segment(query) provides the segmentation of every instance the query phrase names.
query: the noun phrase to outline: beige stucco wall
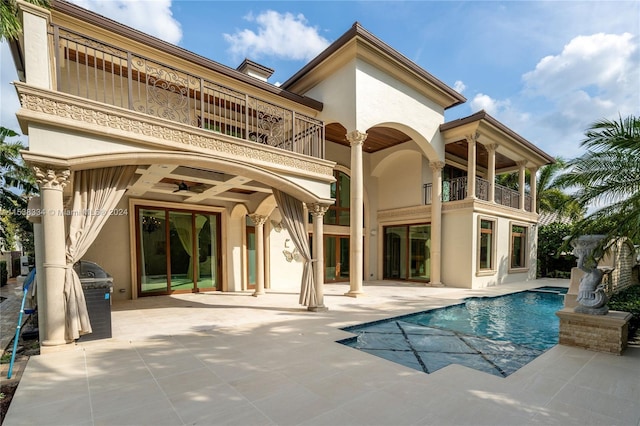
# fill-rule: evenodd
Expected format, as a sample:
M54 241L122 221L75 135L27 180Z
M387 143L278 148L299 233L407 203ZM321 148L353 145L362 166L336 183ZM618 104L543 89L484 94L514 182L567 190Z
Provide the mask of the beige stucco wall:
M92 261L98 264L107 272L112 275L114 288L112 296L113 300L126 300L132 298L131 267L132 258L131 258L129 226L129 216L135 213L128 210L129 206L128 197L124 196L116 208L121 211L127 211L127 215L110 216L96 239L82 259Z
M445 286L454 287L471 288L473 247L473 232L474 228L473 217L468 210L451 210L453 211L443 212L442 223L442 233L443 237L442 250L442 281Z

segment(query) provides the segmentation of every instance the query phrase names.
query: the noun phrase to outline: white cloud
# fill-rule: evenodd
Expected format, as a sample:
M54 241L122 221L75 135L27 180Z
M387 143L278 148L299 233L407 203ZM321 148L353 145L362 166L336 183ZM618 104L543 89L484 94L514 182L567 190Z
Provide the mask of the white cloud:
M617 34L598 33L588 36L579 36L574 38L565 46L560 54L548 56L539 61L534 70L526 73L523 77L527 93L546 98L556 104L559 110L568 117L587 117L591 121L605 117L610 118L637 112L638 105L638 91L640 84L640 57L638 53L638 39L629 33Z
M459 93L462 94L465 89L466 89L466 86L462 81L458 80L454 82L454 90Z
M473 112L484 110L491 115L497 117L504 110L510 106L510 100L498 100L494 99L488 95L482 93L478 93L470 102L471 108Z
M309 26L308 22L302 14L294 15L290 13L283 14L269 10L256 16L249 15L244 18L248 21L257 23L258 27L257 32L249 29L240 30L233 34L224 34L224 38L230 45L229 51L237 58L244 57L249 57L257 59L264 56L272 56L285 59L302 60L308 60L314 57L329 45L329 41L320 35L317 28Z
M68 0L77 5L156 37L173 44L178 44L182 37L182 31L180 23L174 19L171 9L172 4L172 0L155 0L151 2L148 0Z

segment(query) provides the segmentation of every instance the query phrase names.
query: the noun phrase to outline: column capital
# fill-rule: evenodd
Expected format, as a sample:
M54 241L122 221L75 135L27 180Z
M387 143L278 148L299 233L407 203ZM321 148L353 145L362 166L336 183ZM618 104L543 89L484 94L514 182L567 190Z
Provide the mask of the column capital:
M517 166L521 168L525 168L528 161L524 159L516 162Z
M496 143L490 143L492 144L488 144L484 145L485 149L490 153L495 153L500 145Z
M539 169L539 167L535 166L527 168L531 173L532 174L536 174Z
M468 143L476 143L480 135L477 131L476 133L465 135L465 138Z
M445 162L443 161L430 161L429 164L430 168L435 172L442 170L445 166Z
M254 213L255 214L250 214L248 215L249 217L256 226L263 226L266 221L267 217L267 216L262 215Z
M307 208L310 214L314 216L315 217L322 217L328 210L330 206L326 204L314 203L309 203L311 204L307 204Z
M350 143L352 145L362 145L368 136L367 133L361 132L357 130L355 130L346 134L346 138Z
M62 190L69 183L70 171L69 169L60 169L48 168L45 166L33 166L33 168L37 183L43 188L59 189Z

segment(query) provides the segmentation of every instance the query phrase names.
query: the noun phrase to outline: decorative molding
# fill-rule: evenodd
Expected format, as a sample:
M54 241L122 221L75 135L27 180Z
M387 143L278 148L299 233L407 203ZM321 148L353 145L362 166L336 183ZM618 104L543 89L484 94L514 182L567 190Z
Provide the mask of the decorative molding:
M492 144L488 144L484 145L485 148L489 153L496 152L500 145L496 143L490 143Z
M465 135L465 138L468 143L476 143L478 139L480 136L479 132L476 132L476 133Z
M60 126L60 121L53 118L54 117L75 121L80 129L97 133L95 129L88 129L86 124L107 128L103 133L113 137L135 139L125 133L132 133L143 138L134 142L143 143L151 138L155 139L153 143L165 145L175 148L175 144L182 145L185 151L202 153L202 149L268 163L297 170L333 177L332 163L322 159L316 161L299 158L296 153L269 147L253 142L241 140L232 142L216 137L208 131L195 127L173 123L164 123L163 120L134 111L100 104L87 100L77 100L70 95L47 91L16 83L20 96L22 109L54 116L49 121Z
M58 189L62 190L69 183L70 173L70 169L61 169L44 168L47 166L33 166L34 173L37 181L41 188L54 189Z
M267 216L258 214L248 214L249 218L251 219L255 226L263 226L267 219Z
M367 133L361 132L357 130L355 130L346 134L346 138L350 143L352 145L362 145L368 136Z
M445 162L443 161L430 161L429 164L430 168L435 172L442 170L445 166Z
M430 218L431 214L431 205L422 205L420 206L415 206L404 208L395 209L389 210L379 211L377 215L379 221L401 218L414 219L425 219Z
M323 217L324 215L328 210L330 206L325 204L313 203L308 203L307 206L309 213L315 217Z

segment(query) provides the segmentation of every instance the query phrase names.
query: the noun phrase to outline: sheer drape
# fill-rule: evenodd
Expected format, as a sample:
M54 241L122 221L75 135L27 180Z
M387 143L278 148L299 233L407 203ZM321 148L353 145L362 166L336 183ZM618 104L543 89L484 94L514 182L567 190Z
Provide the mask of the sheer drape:
M121 166L108 168L78 171L74 173L74 189L69 228L66 246L66 259L67 263L64 290L66 312L65 337L69 340L74 340L85 334L91 333L92 329L90 324L84 295L80 280L73 268L74 263L81 259L96 238L122 197L136 170L136 166ZM104 247L108 251L110 247Z
M273 189L274 196L281 213L283 219L283 223L288 231L295 246L304 262L299 303L306 306L317 306L317 301L313 268L304 212L303 203L291 196L278 190Z
M192 280L193 276L193 239L198 237L207 220L205 216L196 215L195 222L195 234L192 233L192 214L186 215L177 215L171 216L171 219L177 232L180 241L183 248L190 258L190 262L188 267L187 278Z

